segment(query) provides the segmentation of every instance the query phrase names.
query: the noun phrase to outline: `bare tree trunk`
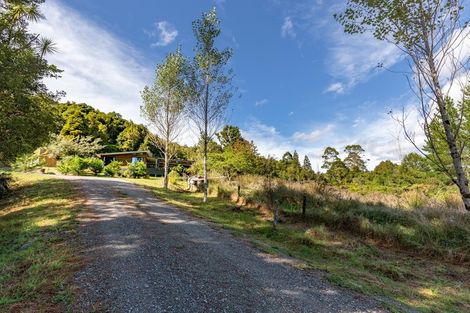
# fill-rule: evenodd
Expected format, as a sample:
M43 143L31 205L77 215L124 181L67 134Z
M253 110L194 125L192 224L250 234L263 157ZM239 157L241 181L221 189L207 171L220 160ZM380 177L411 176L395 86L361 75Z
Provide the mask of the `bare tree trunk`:
M427 60L432 80L433 90L444 130L446 137L446 141L448 145L456 174L456 179L453 179L455 184L458 186L466 210L470 212L470 191L468 185L468 181L462 164L461 155L457 146L457 139L452 128L441 86L439 79L439 75L436 67L434 55L429 41L425 40L424 42L427 56ZM427 38L426 27L423 25L423 32Z
M170 137L169 139L170 131L170 123L169 119L170 103L170 90L168 93L168 100L166 103L165 117L166 121L165 126L165 141L164 145L165 149L164 156L164 189L168 189L168 182L169 160L169 145Z
M203 202L207 202L208 200L208 184L207 165L207 144L205 144L204 151L203 163L204 179L204 193Z
M164 189L168 189L168 179L169 163L168 152L165 152L164 155L164 179L163 183ZM166 151L168 151L167 149Z
M454 168L456 173L456 178L455 182L459 188L460 193L466 209L468 211L470 211L470 192L466 175L462 164L461 155L457 146L456 137L452 129L450 120L449 115L447 111L446 105L441 91L440 86L434 66L434 62L431 62L430 66L433 80L433 84L435 85L436 89L436 95L438 107L446 137L446 141L448 145L452 159Z
M203 161L204 183L204 193L203 202L207 202L208 200L208 188L209 186L207 170L207 159L208 137L208 124L209 122L208 117L209 85L208 81L206 82L205 91L205 103L204 120L205 118L203 145L204 143L203 152L204 156L203 157Z

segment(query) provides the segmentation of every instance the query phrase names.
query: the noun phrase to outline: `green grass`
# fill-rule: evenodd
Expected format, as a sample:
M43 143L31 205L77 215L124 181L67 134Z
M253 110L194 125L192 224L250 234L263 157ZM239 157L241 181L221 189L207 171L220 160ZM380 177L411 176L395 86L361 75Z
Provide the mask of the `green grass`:
M40 312L61 311L72 301L72 288L70 282L71 276L76 266L73 247L68 244L68 240L74 236L76 227L76 215L79 209L79 202L76 197L76 193L69 182L37 174L18 174L14 173L13 191L4 199L0 201L0 311Z
M327 271L326 277L335 284L374 296L381 300L387 308L399 312L409 307L425 312L459 312L470 311L470 272L468 263L456 262L454 257L426 255L421 250L413 251L412 247L389 245L378 237L370 239L367 233L354 233L347 227L334 227L325 222L331 213L332 208L323 207L303 221L290 207L284 214L283 221L275 232L271 228L270 213L262 209L248 208L238 209L227 200L211 197L208 204L202 204L202 194L173 191L166 191L161 188L162 183L160 179L140 179L130 181L150 188L157 196L190 212L195 215L221 225L239 235L245 236L267 252L287 254L303 261L306 267ZM371 221L392 218L379 210L375 211L371 208L366 209L360 206L356 209L365 210L363 216L369 217ZM470 238L460 238L464 244L469 242ZM389 230L383 229L384 237Z

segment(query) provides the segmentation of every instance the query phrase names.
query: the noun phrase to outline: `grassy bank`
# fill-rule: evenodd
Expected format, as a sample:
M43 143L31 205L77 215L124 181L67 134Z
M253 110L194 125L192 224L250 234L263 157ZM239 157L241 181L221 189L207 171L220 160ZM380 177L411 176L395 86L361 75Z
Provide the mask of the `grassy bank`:
M72 291L69 283L73 271L76 266L73 248L66 242L74 236L76 225L75 219L80 204L73 188L68 182L47 176L27 173L29 174L14 174L13 190L6 198L0 201L0 311L21 312L63 312L72 299Z
M323 270L327 272L327 278L335 284L376 296L384 301L385 305L394 311L403 311L406 306L425 312L459 312L470 311L470 267L464 249L470 242L468 228L462 220L450 223L457 215L442 214L427 212L426 214L364 204L354 200L335 202L321 201L315 202L311 201L305 218L301 217L295 203L287 201L283 206L282 222L277 231L273 231L271 225L271 213L264 208L253 205L238 206L227 199L227 190L218 190L226 199L212 196L208 204L202 203L200 194L180 191L164 191L161 187L161 180L155 179L131 180L152 189L157 196L186 210L195 215L219 224L239 235L245 235L267 252L288 254L304 261L307 267ZM438 245L432 249L432 243Z

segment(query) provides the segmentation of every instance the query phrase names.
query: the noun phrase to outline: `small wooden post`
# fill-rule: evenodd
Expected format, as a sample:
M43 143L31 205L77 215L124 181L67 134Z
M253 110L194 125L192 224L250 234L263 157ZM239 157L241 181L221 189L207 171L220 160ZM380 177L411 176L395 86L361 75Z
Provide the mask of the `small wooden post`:
M241 187L239 183L237 186L237 203L240 199L241 195Z
M306 195L303 195L302 202L302 216L305 217L306 213L306 207L307 199Z

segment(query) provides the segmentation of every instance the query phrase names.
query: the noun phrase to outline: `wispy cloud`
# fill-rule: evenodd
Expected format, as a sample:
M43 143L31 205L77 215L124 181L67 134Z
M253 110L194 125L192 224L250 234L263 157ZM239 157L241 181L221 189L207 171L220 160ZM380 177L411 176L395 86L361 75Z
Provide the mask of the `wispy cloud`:
M172 43L176 38L178 34L177 30L173 25L166 21L161 21L156 23L155 24L156 30L155 30L151 32L146 32L152 37L158 37L158 41L154 43L151 44L152 46L157 47L162 46L166 46Z
M296 39L296 33L294 29L294 24L291 17L289 16L284 18L284 21L281 27L281 36L284 38Z
M275 127L264 124L257 120L252 120L243 127L242 134L248 139L253 140L261 154L273 156L279 158L287 151L297 150L300 154L309 156L315 169L320 169L322 161L321 157L325 148L329 146L336 147L340 152L348 144L361 144L366 151L367 164L369 169L373 169L380 161L387 160L399 162L405 154L416 151L413 145L405 139L400 125L387 114L383 113L371 116L358 117L354 119L335 122L303 132L295 132L291 135L282 134ZM406 122L408 130L413 133L418 146L423 145L425 138L419 125L420 117L415 105L411 103L405 107Z
M105 112L114 111L121 113L124 117L140 121L139 109L141 101L139 92L150 79L152 75L151 69L146 66L134 48L124 43L102 28L77 12L57 1L49 0L41 8L47 19L31 25L31 30L52 39L57 45L59 52L47 56L48 60L64 71L61 79L45 79L46 83L51 90L64 90L67 94L64 100L80 102L85 102Z
M338 94L340 94L344 93L345 89L343 83L337 82L335 83L333 83L330 85L328 87L325 91L326 92L330 92Z
M355 35L344 34L342 30L338 29L330 38L331 41L330 56L327 61L330 75L338 81L328 87L327 91L338 93L342 93L358 84L366 81L372 76L376 74L381 70L377 67L380 63L382 67L389 68L401 60L403 56L399 49L392 44L380 41L367 34Z
M338 94L343 94L358 84L364 82L381 71L376 67L379 63L386 67L391 67L402 59L400 51L391 44L377 40L368 34L358 35L345 34L340 24L334 20L333 14L342 11L345 5L343 0L324 1L320 0L302 0L294 2L286 0L279 0L274 3L281 7L286 17L281 29L282 37L294 38L298 41L313 40L317 39L330 47L325 62L333 83L325 87L325 91ZM292 30L293 37L289 36Z
M259 100L255 102L255 106L262 106L268 103L268 99L262 99L260 100Z
M307 133L303 132L297 132L292 135L293 139L298 142L308 143L312 143L316 142L323 137L329 133L335 128L335 124L329 124L324 127L325 128L319 129L317 129Z

